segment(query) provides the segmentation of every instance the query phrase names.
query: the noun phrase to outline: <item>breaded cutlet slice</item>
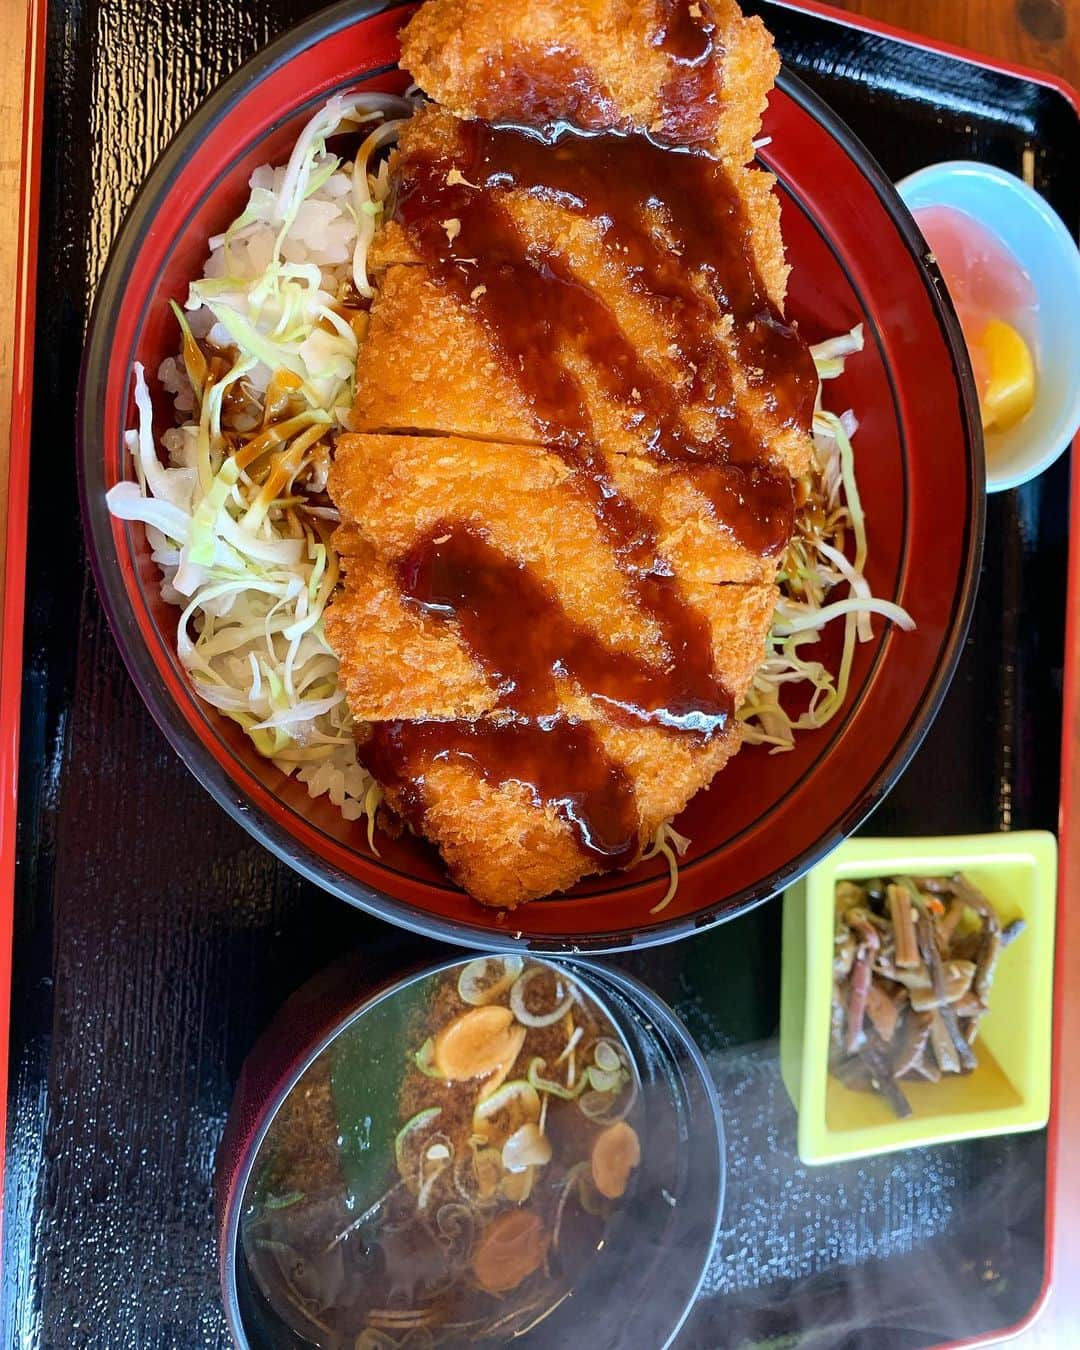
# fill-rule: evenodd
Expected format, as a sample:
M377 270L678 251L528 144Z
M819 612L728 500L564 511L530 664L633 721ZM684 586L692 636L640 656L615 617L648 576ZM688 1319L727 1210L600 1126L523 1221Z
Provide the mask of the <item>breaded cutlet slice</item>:
M482 904L509 909L527 901L565 890L599 868L583 853L574 830L551 805L538 805L525 785L513 781L492 785L461 759L429 759L420 766L424 784L423 832L437 843L452 879ZM733 723L705 745L690 744L686 738L655 727L622 728L598 723L595 729L610 759L633 778L639 819L639 852L651 843L660 825L681 811L690 799L714 778L740 746L739 724ZM386 790L386 801L393 810L404 810L403 791L391 784Z
M360 721L477 719L496 712L499 692L452 622L439 621L402 600L393 569L353 527L345 527L335 535L335 545L340 551L344 575L342 587L325 614L325 632L340 661L340 679L355 718ZM719 679L734 692L737 707L761 662L777 595L771 585L703 584L682 587L690 604L707 620ZM558 710L581 721L596 721L607 714L571 680L559 690Z
M498 719L498 691L463 639L455 619L436 617L403 599L393 562L445 520L480 527L500 553L520 562L558 598L563 611L609 646L663 666L669 656L655 619L639 607L587 500L574 488L574 472L557 456L537 446L444 438L355 435L339 439L330 488L348 523L334 535L345 578L325 616L326 635L340 660L340 678L354 716L361 722ZM537 802L527 787L515 781L493 783L466 760L432 754L413 771L424 780L422 831L438 845L453 877L481 902L506 907L566 888L598 867L584 851L574 829L553 806ZM621 770L633 787L640 850L724 766L741 742L735 719L708 740L650 725L616 723L604 706L568 678L557 690L559 712L592 727L615 771ZM770 583L716 585L690 565L676 569L686 601L711 627L715 671L738 705L760 662L777 592ZM382 784L390 808L407 815L411 788L391 781Z
M408 431L544 443L550 432L529 394L513 376L498 339L486 326L479 299L472 302L425 265L396 265L384 271L371 310L367 337L359 352L351 429L361 432ZM576 382L592 439L607 456L653 454L648 431L632 398L613 398L609 373L595 364L583 344L565 341L556 353ZM780 426L767 407L768 392L751 389L736 361L725 366L742 390L737 399L759 455L799 478L807 471L812 449L809 438L797 429ZM675 340L658 319L654 327L643 315L637 331L627 316L638 358L650 376L677 393L687 385L687 371L667 351ZM717 403L684 401L674 415L688 436L703 442L724 431L726 395ZM553 353L543 350L543 331L538 327L537 348L523 359L549 362Z
M747 333L718 302L707 277L678 262L675 286L684 286L699 317L686 332L687 300L671 293L672 278L651 293L605 233L608 222L567 205L563 198L517 189L489 189L517 230L523 253L545 260L544 285L518 289L521 306L537 303L535 350L520 357L526 363L550 360L543 313L553 287L569 287L585 318L576 342L565 336L556 355L579 385L594 439L609 454L648 453L654 429L640 417L641 387L670 391L675 421L691 439L705 443L728 435L732 402L739 413L741 448L780 464L800 478L810 464L811 440L777 413L768 377L752 373L738 346ZM358 431L410 429L539 441L549 438L540 413L514 377L515 371L485 313L485 286L461 289L423 261L402 225L392 217L377 233L368 263L380 286L372 308L368 341L359 356L353 427ZM714 204L718 215L715 237L743 240L765 303L782 312L788 274L772 177L758 170L738 168L729 173L738 202ZM399 192L407 191L415 169L426 174L433 159L445 175L473 173L460 123L443 109L421 108L404 128L391 171ZM672 245L663 213L642 211L640 228L664 257ZM617 363L597 335L612 320L626 347ZM399 343L407 338L413 359L402 368ZM401 270L401 263L419 267L418 273Z
M779 64L770 35L758 18L745 18L732 0L503 0L427 0L401 32L401 63L429 96L461 116L539 126L560 119L588 129L648 132L673 144L707 144L722 158L746 164ZM679 59L679 46L687 57L703 57L693 69ZM665 27L673 29L665 44Z
M782 238L780 203L774 191L776 176L763 169L728 164L724 169L725 178L733 186L740 210L731 214L730 227L745 233L753 265L770 301L783 312L789 271ZM569 204L554 199L554 194L525 191L521 187L489 189L495 191L525 235L539 245L573 257L576 267L602 283L606 272L598 252L599 226ZM422 103L402 127L388 163L390 178L399 187L409 184L412 164L438 160L448 172L455 168L471 181L469 128L443 106ZM392 263L420 261L400 224L391 217L380 227L368 251L368 269L373 275ZM663 213L643 200L641 225L662 244L667 243ZM714 202L710 210L722 213L725 204Z
M608 239L606 216L568 205L564 196L490 187L478 189L495 198L521 240L521 258L544 259L543 283L525 269L515 293L522 312L536 304L535 349L513 354L486 315L486 286L453 282L443 268L427 266L403 226L391 217L375 237L368 264L379 289L371 310L369 338L359 354L354 415L355 431L422 431L540 441L550 439L542 412L516 378L515 354L524 367L553 358L543 320L555 287L580 311L579 324L561 324L563 336L555 355L575 381L590 424L590 437L609 454L651 454L655 425L641 417L641 401L669 400L671 423L699 445L728 436L736 408L740 451L780 464L799 478L810 464L810 438L779 415L767 374L752 370L740 348L748 333L718 301L708 278L673 246L665 213L642 208L639 224L660 258L679 258L671 274L650 291L615 239ZM709 239L733 238L746 248L762 305L782 312L788 273L771 175L739 167L729 175L738 200L714 202L717 221ZM407 193L414 173L429 174L435 161L439 178L475 174L461 123L441 108L420 108L405 127L390 169L399 193ZM621 357L614 360L604 325L613 325ZM400 362L402 342L409 345L409 362Z
M481 530L500 555L521 564L554 596L569 619L615 652L621 651L663 670L672 658L656 618L642 606L570 469L558 457L538 447L444 438L397 436L345 436L339 440L329 487L349 523L334 536L344 569L343 587L325 613L326 635L340 658L340 675L354 717L363 721L475 718L496 710L498 690L468 649L454 620L434 618L402 599L392 561L405 557L413 546L449 521ZM690 545L683 550L682 566L658 553L659 568L674 570L681 595L709 626L715 674L738 707L760 663L778 592L771 582L715 585ZM563 712L587 721L601 716L585 692L568 680L559 700Z
M373 307L368 339L361 352L352 424L358 432L426 435L536 445L543 433L518 385L505 374L503 363L475 316L418 268L391 270ZM617 491L648 514L657 526L661 549L680 570L688 567L716 582L768 580L775 576L776 556L764 556L755 539L741 539L729 522L730 508L714 489L718 478L743 472L711 466L660 462L644 453L635 428L620 421L620 409L596 392L594 419L600 426L596 451ZM778 465L777 498L784 498L782 472L803 467L805 458L795 441L781 443L793 451ZM416 313L424 313L424 325L412 323ZM346 475L334 480L346 492Z

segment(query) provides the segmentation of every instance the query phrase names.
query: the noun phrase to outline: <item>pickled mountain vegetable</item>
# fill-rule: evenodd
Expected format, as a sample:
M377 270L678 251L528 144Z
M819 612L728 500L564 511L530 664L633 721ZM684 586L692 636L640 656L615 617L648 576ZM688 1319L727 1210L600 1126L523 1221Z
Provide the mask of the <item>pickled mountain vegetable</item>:
M976 1046L981 1018L986 1014L996 965L1002 950L1024 930L1023 919L1003 926L991 903L962 873L946 877L902 877L837 882L830 1072L852 1089L881 1093L900 1118L912 1114L902 1081L939 1081L942 1075L971 1073L977 1065Z

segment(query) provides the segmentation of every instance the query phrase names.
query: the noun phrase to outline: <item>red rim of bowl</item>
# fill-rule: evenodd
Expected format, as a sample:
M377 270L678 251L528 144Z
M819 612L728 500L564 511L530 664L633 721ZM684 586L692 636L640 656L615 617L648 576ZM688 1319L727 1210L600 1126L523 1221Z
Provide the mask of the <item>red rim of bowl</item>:
M720 893L703 907L637 926L596 931L528 931L527 911L500 927L490 911L446 919L367 884L296 836L328 837L299 817L279 807L278 818L243 785L270 801L271 794L226 747L220 755L211 748L208 714L152 647L135 613L117 542L118 533L105 507L107 436L104 424L108 385L115 372L116 333L142 249L161 226L160 207L201 145L268 77L324 41L361 24L373 58L370 68L350 72L343 86L393 73L401 6L343 1L287 32L249 60L214 93L176 135L151 172L131 208L114 245L95 300L81 372L77 426L80 499L92 566L103 605L128 671L171 746L220 805L269 850L314 883L378 917L435 938L501 948L523 945L539 952L610 951L662 943L730 919L768 898L808 870L858 825L890 789L918 747L941 704L957 664L973 610L982 551L985 512L984 469L976 392L956 315L915 224L887 178L865 148L821 100L785 69L778 79L778 90L834 141L874 193L913 269L921 278L936 327L951 360L951 387L957 391L965 454L966 499L958 574L935 663L907 722L857 798L846 803L816 841L774 867L756 883ZM275 118L268 116L228 165L219 166L192 213L233 165L306 106L327 98L336 86L326 82ZM887 630L825 749L839 741L894 636ZM618 897L656 884L655 873L643 879L629 878L598 894ZM689 862L686 871L710 860L734 841L728 840ZM909 509L907 452L900 427L905 512ZM905 518L897 575L904 576L908 542ZM809 222L843 265L814 216L803 206ZM199 718L188 717L181 705L183 699L199 708ZM421 894L433 884L409 877L412 887ZM145 319L145 308L135 327L132 351ZM883 362L896 406L891 366ZM387 867L373 862L371 870L387 876ZM348 854L335 840L327 851ZM466 899L446 882L441 889ZM178 233L163 256L165 266ZM587 903L597 891L576 897Z

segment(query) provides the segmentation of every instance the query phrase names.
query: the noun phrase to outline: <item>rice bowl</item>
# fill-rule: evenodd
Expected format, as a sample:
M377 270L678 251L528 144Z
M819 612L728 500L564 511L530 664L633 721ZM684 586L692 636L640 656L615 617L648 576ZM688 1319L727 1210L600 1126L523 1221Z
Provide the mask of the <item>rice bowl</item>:
M130 398L135 361L152 374L177 348L176 326L167 304L201 274L208 239L242 211L256 166L285 163L301 129L334 90L351 91L362 78L385 91L403 87L388 71L396 56L397 11L365 16L342 5L285 36L221 89L169 150L133 210L102 283L87 350L80 400L82 502L99 589L130 671L170 741L226 810L284 860L337 894L396 922L436 935L602 950L671 938L744 909L809 864L865 814L918 744L950 678L972 599L982 530L976 442L964 361L949 317L918 260L918 239L883 179L837 121L795 80L783 73L768 115L762 159L780 175L798 318L817 314L807 333L817 341L864 323L865 349L838 380L834 407L858 409L860 447L872 428L876 453L860 456L860 492L874 531L867 577L874 593L917 611L919 629L899 636L875 623L874 640L855 646L846 708L820 733L800 738L788 754L758 753L733 770L723 793L695 802L680 830L693 840L681 863L679 891L666 911L648 916L669 887L668 863L660 856L629 878L593 881L507 925L480 911L443 879L429 854L407 837L377 839L380 857L368 851L363 823L345 822L336 808L259 755L238 726L200 706L175 650L177 611L160 600L160 570L148 553L142 527L112 521L102 509L103 493L132 474L123 437L137 419ZM921 400L896 402L889 390L917 387ZM904 329L882 329L885 313L906 313ZM856 198L863 215L858 229L849 207ZM868 226L876 241L873 260L867 252ZM820 190L823 164L834 188ZM925 490L931 468L937 491Z
M323 631L322 614L341 573L331 528L340 518L325 494L335 434L348 428L356 363L371 295L366 256L388 198L386 151L411 108L407 99L337 94L305 126L286 165L259 165L250 176L248 204L223 232L210 237L202 277L191 281L183 310L173 301L181 347L157 369L158 384L172 399L177 424L161 434L162 468L154 442L152 400L142 365L133 370L139 424L125 437L138 483L117 483L106 499L115 517L142 522L161 577L161 598L180 609L176 650L199 697L243 728L258 752L305 784L312 799L325 794L348 823L366 816L368 845L374 850L380 786L357 759L354 725L337 678L337 658ZM824 726L844 705L855 641L870 642L874 612L910 629L913 621L901 607L873 597L864 574L869 535L857 488L852 441L859 423L852 408L839 415L822 407L822 390L864 346L862 325L812 348L820 383L814 421L815 464L803 484L796 531L781 568L781 598L761 666L739 715L748 743L788 752L797 734ZM666 820L648 857L663 855L670 869L669 888L652 912L666 909L678 886L678 859L691 842ZM843 619L844 641L835 669L801 651L831 619ZM354 160L340 157L326 142L350 133L363 136ZM270 451L274 457L257 477L250 469Z

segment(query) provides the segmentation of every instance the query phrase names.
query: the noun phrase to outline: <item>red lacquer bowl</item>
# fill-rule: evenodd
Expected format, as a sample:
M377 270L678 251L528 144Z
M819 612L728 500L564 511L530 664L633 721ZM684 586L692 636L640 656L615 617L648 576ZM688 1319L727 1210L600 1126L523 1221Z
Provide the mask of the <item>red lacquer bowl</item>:
M118 239L98 295L83 368L79 417L83 513L99 589L130 673L168 739L213 796L267 847L320 885L392 922L458 941L499 945L521 942L546 950L600 950L664 941L727 918L774 893L812 865L857 825L896 780L938 709L959 655L974 598L983 531L983 462L975 393L958 326L907 211L865 150L816 97L786 73L769 102L761 160L779 177L785 236L792 265L789 310L811 342L864 323L868 345L829 390L830 407L857 410L859 484L870 522L872 590L905 606L918 622L915 633L901 633L876 619L876 640L859 648L845 712L783 756L748 747L678 821L692 839L675 901L659 916L649 914L667 887L663 859L582 884L566 895L535 903L505 917L481 908L448 881L432 849L414 839L379 840L380 857L371 855L363 832L258 757L238 728L195 699L174 651L177 612L163 603L141 529L110 520L103 497L127 473L122 436L133 420L131 369L136 358L152 371L175 349L176 331L166 300L185 296L189 278L200 275L207 237L224 228L244 204L249 173L261 162L283 162L301 125L330 93L359 84L400 91L397 31L410 10L348 1L308 21L263 51L225 84L179 134L148 179Z

